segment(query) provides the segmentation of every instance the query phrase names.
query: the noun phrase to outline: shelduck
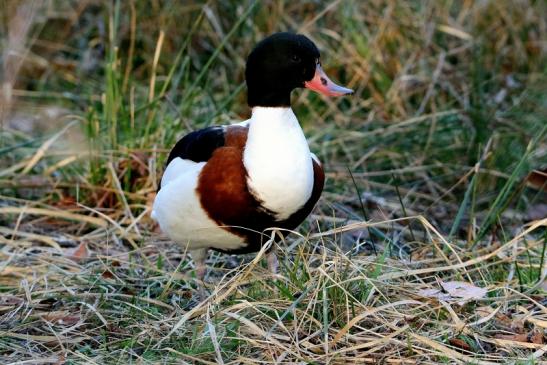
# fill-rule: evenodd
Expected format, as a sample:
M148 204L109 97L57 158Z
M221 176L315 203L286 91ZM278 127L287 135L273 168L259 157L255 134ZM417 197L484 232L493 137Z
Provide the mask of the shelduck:
M206 272L205 261L209 249L235 254L259 251L270 235L263 235L264 230L275 227L292 231L307 217L320 197L324 183L324 174L320 161L310 152L305 136L291 107L290 94L295 88L307 88L328 96L350 95L353 90L334 84L322 70L319 51L313 42L305 36L285 32L271 35L258 43L248 57L245 74L248 91L248 105L253 109L250 119L234 125L210 127L192 132L183 137L170 152L157 196L154 201L152 215L166 235L189 251L195 263L197 277L202 281ZM267 253L268 268L275 273L278 267L274 249Z

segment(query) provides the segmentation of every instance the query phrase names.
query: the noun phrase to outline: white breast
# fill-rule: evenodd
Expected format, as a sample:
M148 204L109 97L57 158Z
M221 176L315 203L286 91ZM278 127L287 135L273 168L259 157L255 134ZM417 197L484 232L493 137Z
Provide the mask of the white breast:
M244 153L244 163L248 176L248 185L250 190L266 209L274 212L277 220L284 220L303 206L311 196L314 180L312 160L308 145L302 130L291 108L277 108L255 107L249 125L249 131Z

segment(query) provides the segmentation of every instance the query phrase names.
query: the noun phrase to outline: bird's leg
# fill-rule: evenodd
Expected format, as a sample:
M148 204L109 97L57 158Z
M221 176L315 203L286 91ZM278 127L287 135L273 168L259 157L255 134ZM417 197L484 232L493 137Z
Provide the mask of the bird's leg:
M274 276L277 274L278 268L278 260L275 252L275 248L272 248L266 255L268 268L271 274Z
M267 265L271 275L272 275L273 279L273 293L277 294L279 289L278 288L277 283L278 285L277 273L279 264L277 259L275 247L272 247L270 251L266 253Z
M199 297L200 301L204 301L206 299L205 284L204 280L207 268L205 264L205 261L207 257L208 251L207 247L202 249L192 250L190 253L194 261L195 265L196 276L198 280L198 287Z

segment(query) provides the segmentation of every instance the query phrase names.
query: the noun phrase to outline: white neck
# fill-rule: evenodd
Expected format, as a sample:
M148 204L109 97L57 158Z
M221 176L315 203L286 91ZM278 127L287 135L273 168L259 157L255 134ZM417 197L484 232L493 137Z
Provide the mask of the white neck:
M249 131L243 157L248 176L248 185L250 190L266 209L274 212L279 221L287 218L305 204L311 195L314 180L312 160L307 142L302 130L291 108L271 107L254 107L249 122Z

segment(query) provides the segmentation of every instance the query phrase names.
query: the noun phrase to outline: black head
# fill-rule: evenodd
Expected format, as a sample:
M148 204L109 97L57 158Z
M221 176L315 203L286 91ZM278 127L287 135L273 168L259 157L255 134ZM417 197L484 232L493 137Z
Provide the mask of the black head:
M248 102L250 106L290 106L290 93L294 88L304 87L304 82L311 80L314 76L320 54L314 43L309 39L302 35L284 32L274 34L259 42L248 57L246 68L246 80L248 88Z
M303 35L284 32L274 34L259 42L248 57L246 68L246 78L248 89L248 106L283 107L290 107L290 94L293 89L304 87L329 96L337 96L351 94L353 90L334 84L326 75L321 68L319 51L313 42Z

